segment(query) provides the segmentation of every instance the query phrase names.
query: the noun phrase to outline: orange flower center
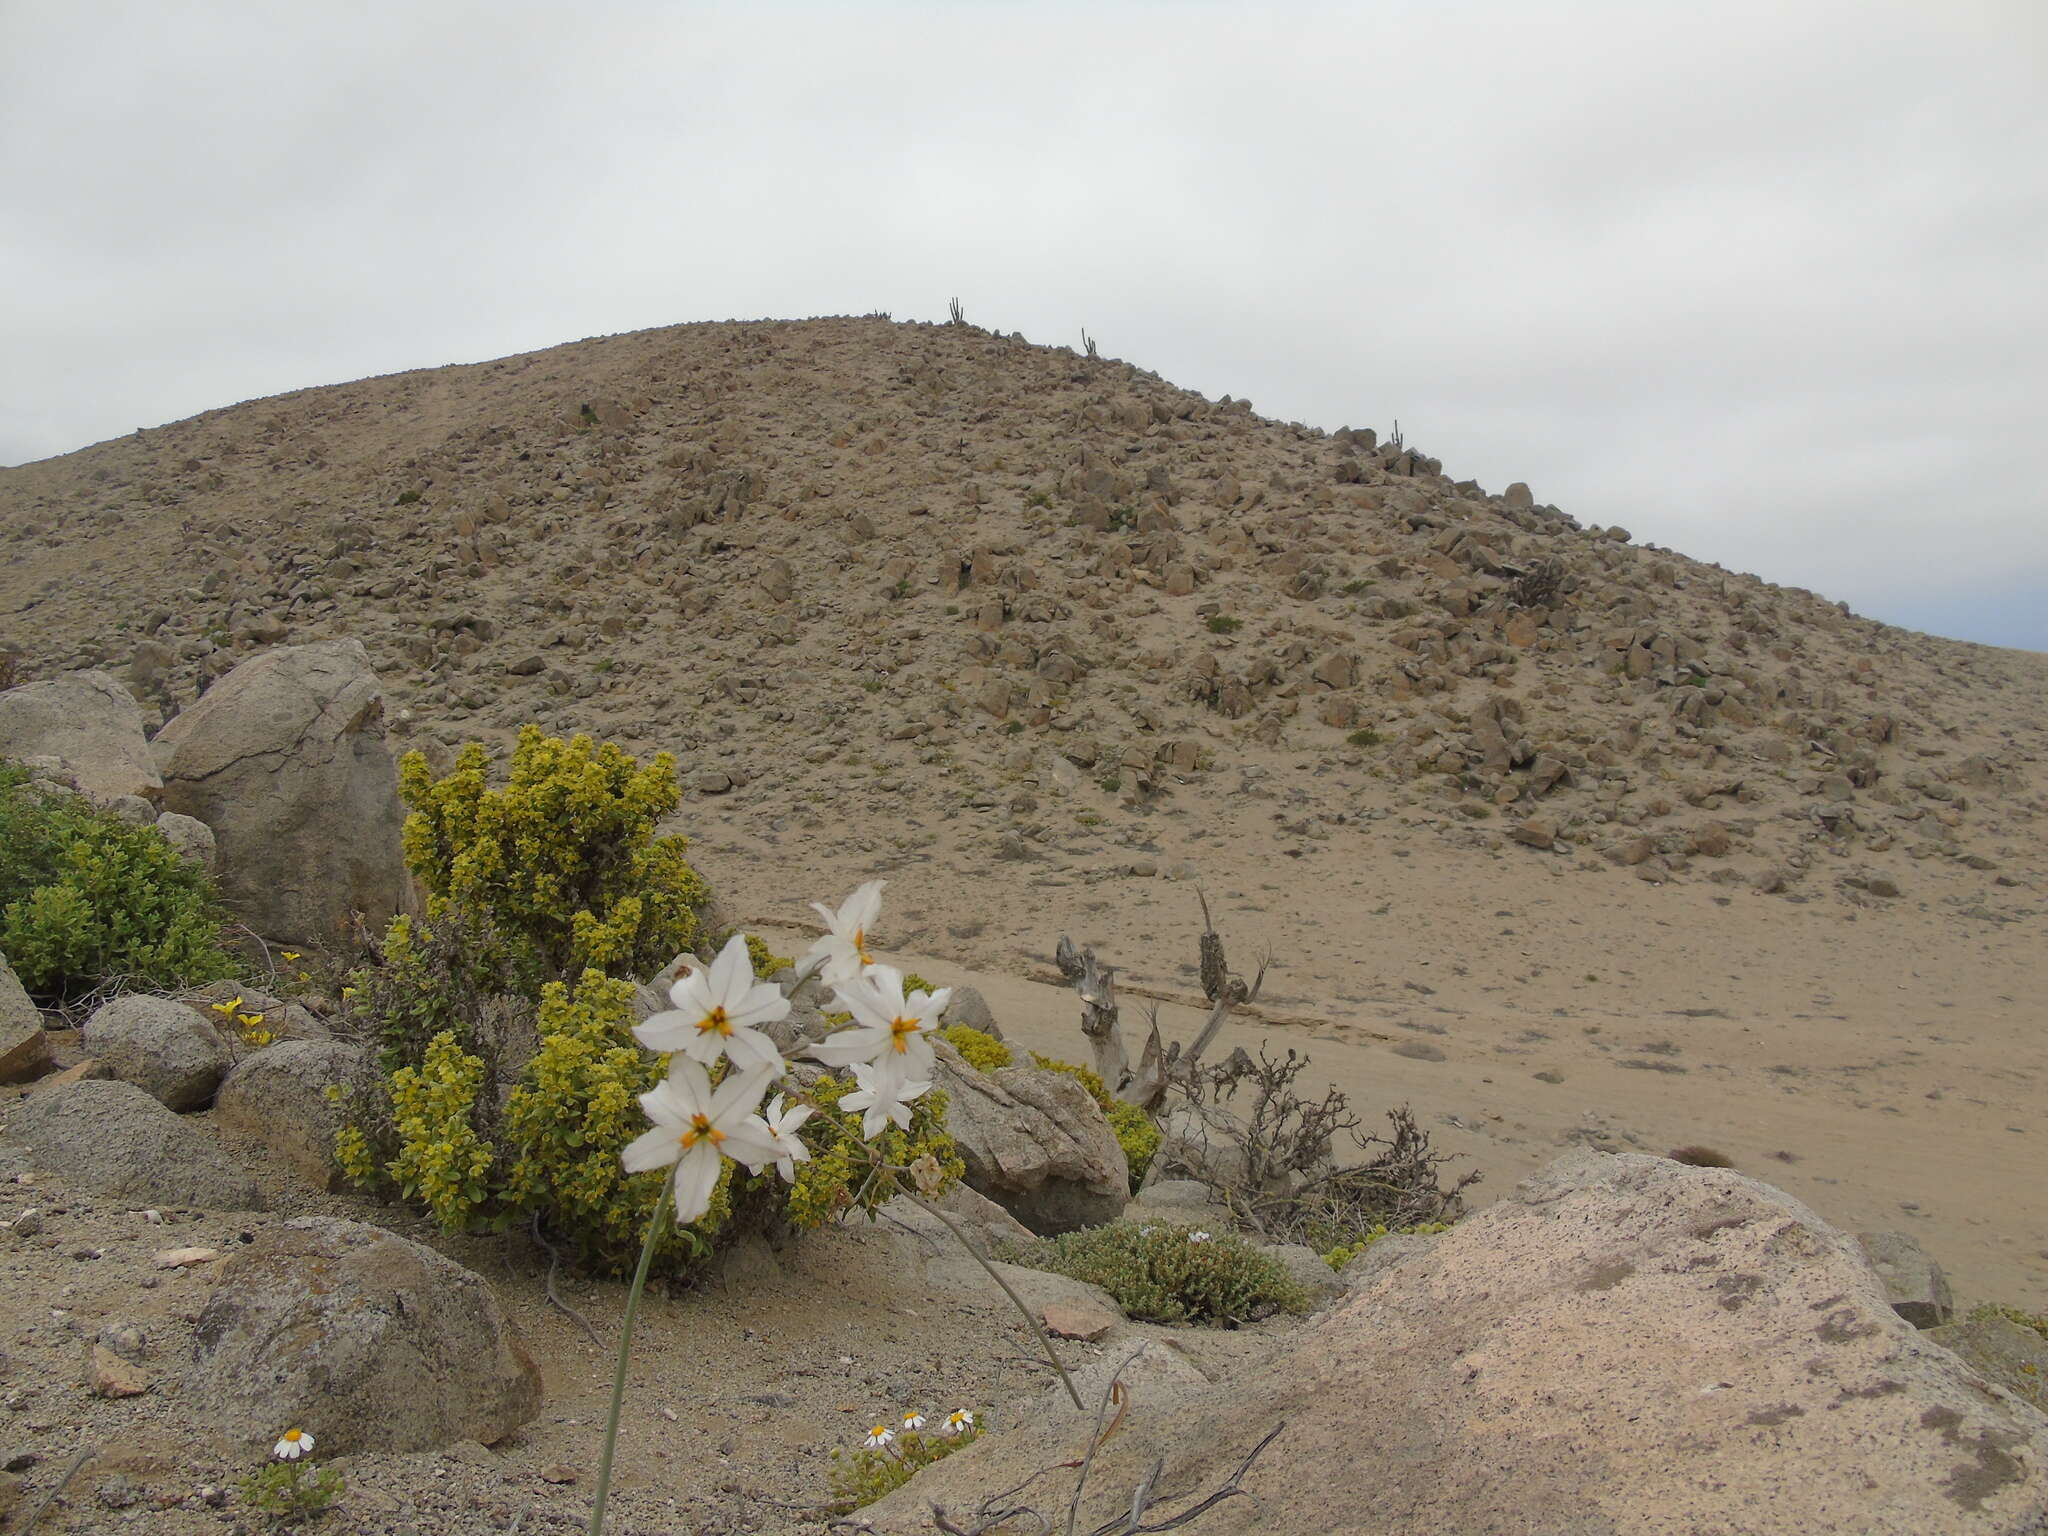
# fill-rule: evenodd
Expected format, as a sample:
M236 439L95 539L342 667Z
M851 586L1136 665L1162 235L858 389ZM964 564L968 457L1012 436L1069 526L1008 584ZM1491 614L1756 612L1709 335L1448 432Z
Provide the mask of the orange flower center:
M852 937L852 943L860 960L864 965L874 963L866 945L864 928L856 928Z
M725 1134L713 1125L708 1115L701 1113L694 1115L691 1122L679 1135L679 1144L686 1149L706 1140L710 1141L714 1147L726 1139Z
M907 1053L907 1037L920 1033L923 1026L918 1019L898 1017L892 1020L892 1046L898 1053Z
M732 1026L725 1009L722 1005L713 1008L696 1026L699 1034L716 1033L722 1036L731 1036Z

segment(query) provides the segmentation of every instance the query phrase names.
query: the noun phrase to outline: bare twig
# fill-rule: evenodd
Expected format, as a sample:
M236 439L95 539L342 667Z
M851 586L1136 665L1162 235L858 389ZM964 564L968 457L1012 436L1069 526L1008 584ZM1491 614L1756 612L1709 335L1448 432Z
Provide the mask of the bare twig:
M84 1464L91 1454L91 1446L81 1446L74 1454L52 1486L21 1523L19 1530L25 1536L36 1524Z
M545 1295L550 1304L577 1324L595 1347L602 1350L606 1347L594 1328L581 1312L561 1299L555 1288L555 1281L560 1263L560 1253L546 1237L542 1228L540 1212L536 1210L533 1214L530 1228L532 1237L548 1253L549 1263L544 1282Z
M1082 1460L1074 1491L1070 1500L1065 1529L1067 1536L1073 1536L1079 1515L1079 1508L1095 1455L1121 1422L1128 1405L1129 1392L1122 1382L1122 1372L1130 1367L1144 1352L1147 1345L1141 1344L1113 1372L1098 1407L1089 1447ZM1102 1421L1112 1403L1116 1404L1117 1412L1106 1427Z

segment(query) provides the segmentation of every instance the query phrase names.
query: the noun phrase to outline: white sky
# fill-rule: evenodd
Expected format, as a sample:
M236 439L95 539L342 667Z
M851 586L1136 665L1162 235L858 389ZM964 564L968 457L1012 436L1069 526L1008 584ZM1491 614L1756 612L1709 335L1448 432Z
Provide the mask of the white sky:
M1351 5L1055 3L840 4L205 3L0 0L0 465L23 462L248 397L682 321L890 310L898 319L941 318L956 293L972 322L1125 358L1182 385L1323 427L1401 423L1411 443L1493 490L1517 478L1570 513L1921 629L2048 650L2048 5L2039 0L1441 1Z

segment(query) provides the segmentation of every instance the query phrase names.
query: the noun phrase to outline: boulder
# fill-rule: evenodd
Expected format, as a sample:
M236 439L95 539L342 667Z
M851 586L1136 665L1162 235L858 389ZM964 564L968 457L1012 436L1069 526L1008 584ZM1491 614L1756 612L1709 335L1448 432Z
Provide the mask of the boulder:
M29 1080L46 1072L52 1063L43 1019L4 957L0 955L0 1083L14 1083Z
M483 1277L418 1244L375 1227L331 1218L305 1217L267 1230L225 1263L194 1330L194 1360L185 1387L194 1411L243 1447L267 1449L284 1425L311 1431L323 1456L361 1451L412 1452L464 1441L497 1442L534 1417L543 1401L541 1376Z
M162 783L147 740L141 709L129 692L108 673L86 670L0 692L0 758L54 757L60 760L63 772L80 791L101 802L132 794L156 803Z
M175 812L165 812L157 818L155 825L179 855L209 871L217 865L217 841L211 828L194 817Z
M879 1215L926 1240L928 1254L957 1254L959 1239L954 1226L985 1255L995 1251L1000 1244L1029 1242L1035 1235L997 1204L960 1183L933 1202L953 1222L951 1227L922 1202L907 1195L895 1196L880 1209ZM864 1224L873 1219L856 1208L842 1218L850 1224Z
M1303 1244L1261 1244L1261 1251L1276 1261L1315 1303L1320 1304L1324 1300L1348 1288L1319 1253Z
M980 991L972 986L957 986L952 989L947 1006L941 1015L941 1023L947 1027L961 1025L972 1028L999 1040L1003 1038L1001 1028Z
M1035 1233L1053 1234L1114 1220L1129 1196L1128 1164L1101 1108L1073 1076L1035 1067L1011 1066L986 1075L969 1066L948 1044L936 1042L938 1084L948 1095L947 1124L966 1166L965 1180L970 1187L999 1204Z
M1953 1297L1944 1272L1911 1235L1889 1231L1858 1234L1858 1241L1883 1286L1895 1312L1918 1329L1931 1329L1952 1322L1954 1315Z
M351 931L355 913L377 932L400 908L409 888L399 840L404 814L382 724L383 696L361 643L346 641L276 649L242 663L164 727L155 740L166 810L194 817L214 830L222 892L249 925L265 935L307 947L338 947Z
M191 1005L169 998L130 992L103 1005L87 1018L79 1036L83 1048L102 1062L114 1078L141 1088L172 1111L205 1109L233 1062L229 1046L212 1022Z
M1337 1273L1340 1281L1349 1291L1361 1289L1377 1280L1382 1273L1427 1251L1442 1234L1429 1234L1390 1232L1367 1246Z
M328 1096L328 1088L344 1086L359 1069L363 1056L360 1050L332 1040L293 1040L279 1042L243 1058L223 1079L214 1103L218 1122L261 1140L284 1163L314 1185L336 1192L347 1184L335 1162L334 1144L343 1119L341 1107Z
M229 1161L210 1137L134 1084L111 1080L84 1080L33 1094L13 1110L5 1134L28 1148L39 1165L84 1191L121 1198L135 1204L221 1210L260 1209L263 1202L252 1176Z
M1522 1536L1670 1536L1683 1532L1800 1532L1804 1536L2016 1536L2048 1522L2048 1420L2008 1395L1987 1393L1973 1373L1898 1317L1853 1240L1786 1195L1732 1171L1578 1150L1493 1207L1471 1216L1211 1389L1134 1396L1117 1434L1097 1447L1079 1513L1081 1530L1117 1522L1156 1465L1154 1527L1225 1484L1268 1430L1285 1425L1241 1479L1258 1503L1232 1500L1220 1528L1284 1536L1453 1531ZM1086 1448L1073 1423L1041 1423L985 1438L862 1512L881 1536L928 1530L934 1502L959 1513ZM1058 1519L1074 1485L1010 1496Z

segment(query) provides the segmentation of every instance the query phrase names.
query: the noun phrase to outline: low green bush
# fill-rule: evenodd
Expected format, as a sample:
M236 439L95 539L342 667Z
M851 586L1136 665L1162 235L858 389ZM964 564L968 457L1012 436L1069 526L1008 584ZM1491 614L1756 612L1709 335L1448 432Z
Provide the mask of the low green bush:
M1233 1233L1212 1234L1177 1224L1119 1221L1034 1242L1006 1246L1002 1256L1015 1262L1102 1286L1132 1318L1163 1324L1197 1323L1234 1326L1286 1310L1306 1310L1311 1299L1278 1261Z
M1013 1054L1007 1044L993 1036L966 1025L952 1025L939 1030L940 1037L952 1045L969 1065L984 1073L990 1073L1013 1064Z
M231 977L236 966L221 944L222 907L211 878L202 867L182 857L155 827L134 825L73 795L43 792L18 765L0 762L0 947L29 994L48 1006L63 1006L118 980L136 988L171 990Z
M1387 1236L1401 1234L1428 1235L1450 1230L1448 1223L1426 1223L1392 1229L1382 1224L1359 1233L1351 1240L1335 1245L1321 1255L1332 1271L1340 1271L1374 1243Z

